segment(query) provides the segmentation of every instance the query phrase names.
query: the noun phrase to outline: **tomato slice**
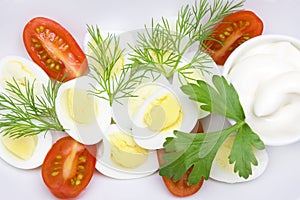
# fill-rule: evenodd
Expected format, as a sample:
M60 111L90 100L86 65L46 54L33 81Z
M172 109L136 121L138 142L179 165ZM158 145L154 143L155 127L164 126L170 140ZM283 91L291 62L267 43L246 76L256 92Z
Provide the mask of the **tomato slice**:
M239 11L231 14L224 18L220 23L216 25L211 36L214 39L208 40L204 42L205 46L209 48L208 53L214 60L218 65L223 65L233 50L237 48L241 44L249 39L257 36L262 34L263 30L263 23L261 19L257 15L251 11L243 10L244 11Z
M29 21L24 28L23 35L23 40L26 49L28 53L34 62L38 64L51 78L56 79L60 81L67 81L73 79L82 75L87 71L88 67L86 56L70 33L66 29L56 22L50 19L42 17L36 17Z
M169 191L169 192L175 196L182 197L189 196L195 194L201 187L204 181L204 178L202 178L198 184L194 185L190 185L188 181L188 177L192 170L192 166L181 178L181 179L176 182L173 181L173 179L170 179L164 176L162 178L164 182L164 183ZM199 119L197 123L195 126L192 131L194 133L201 133L203 132L203 128L201 123ZM161 164L164 162L162 157L165 152L165 150L163 149L158 149L157 152L159 163Z
M96 160L95 158L96 152L96 145L87 147L68 136L60 139L55 143L48 153L43 163L42 168L42 175L44 182L48 188L56 197L61 199L77 197L86 187L90 181L94 172Z

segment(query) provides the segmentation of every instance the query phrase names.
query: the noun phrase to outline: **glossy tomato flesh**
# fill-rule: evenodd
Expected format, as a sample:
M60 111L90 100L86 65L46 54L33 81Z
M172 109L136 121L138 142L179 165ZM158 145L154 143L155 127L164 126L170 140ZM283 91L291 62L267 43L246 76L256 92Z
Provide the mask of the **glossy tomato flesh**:
M263 30L263 23L261 19L257 15L251 11L243 10L244 11L239 11L231 14L224 18L221 22L217 24L213 31L212 36L211 34L212 39L204 42L205 47L209 49L207 51L214 60L218 65L223 65L233 50L235 49L244 42L252 38L262 34Z
M181 179L176 182L173 181L173 179L170 179L164 176L162 178L169 192L175 196L182 197L189 196L195 194L201 187L204 181L204 177L203 179L202 177L198 184L194 185L190 185L188 181L188 177L191 172L193 167L191 167L181 178ZM201 123L199 119L193 130L191 131L194 133L203 133L203 128ZM163 149L158 149L157 152L159 162L161 165L164 161L163 160L163 154L165 154L165 150Z
M50 19L42 17L36 17L29 21L24 28L23 35L23 41L26 49L28 53L34 62L38 64L52 79L56 79L60 81L67 81L83 75L88 69L87 61L86 56L70 33L63 27L58 23Z
M83 144L79 143L70 137L65 137L58 140L53 146L48 153L43 163L42 168L42 175L44 182L53 195L60 199L73 198L77 197L86 187L90 181L94 172L96 160L95 158L96 152L96 146L91 146L87 147Z

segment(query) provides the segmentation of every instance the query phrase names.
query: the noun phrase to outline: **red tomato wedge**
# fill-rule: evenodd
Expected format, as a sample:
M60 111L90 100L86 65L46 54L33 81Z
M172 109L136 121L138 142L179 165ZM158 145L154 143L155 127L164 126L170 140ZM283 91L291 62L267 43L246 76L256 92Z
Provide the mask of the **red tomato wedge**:
M218 65L223 65L233 50L237 48L241 44L249 39L257 36L262 34L263 30L263 23L261 19L257 15L251 11L243 10L244 11L239 11L231 14L224 18L220 23L216 25L211 36L214 39L205 41L205 46L209 48L208 51L209 54L214 60Z
M51 78L56 79L60 81L67 81L73 79L82 75L88 70L88 66L86 56L70 33L63 27L58 23L50 19L42 17L36 17L29 21L24 28L23 35L23 41L26 49L28 53L34 62L38 64Z
M175 182L171 179L168 178L164 176L162 178L164 182L164 183L169 191L169 192L175 196L182 197L189 196L195 194L201 187L204 181L203 177L198 184L194 185L190 185L188 181L188 177L192 170L192 166L183 176L179 181ZM194 133L201 133L203 132L203 128L201 123L199 119L193 130L191 131ZM165 150L163 149L158 149L157 152L159 163L161 164L164 162L162 157L165 152Z
M62 199L70 198L74 198L78 196L86 187L90 181L94 172L96 160L95 158L96 152L96 145L87 147L83 144L79 143L70 137L63 137L56 142L50 150L47 155L43 163L42 168L42 176L45 184L55 197Z

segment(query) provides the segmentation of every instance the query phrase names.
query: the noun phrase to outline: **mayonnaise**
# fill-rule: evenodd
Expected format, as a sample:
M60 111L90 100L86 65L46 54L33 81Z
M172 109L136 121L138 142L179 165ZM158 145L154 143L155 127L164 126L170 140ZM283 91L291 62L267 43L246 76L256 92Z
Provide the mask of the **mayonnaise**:
M282 41L258 44L251 49L238 57L232 64L227 78L234 86L239 94L240 100L245 112L246 117L246 121L256 133L258 133L266 144L281 144L280 140L288 140L300 133L300 125L299 121L300 117L300 52L291 42Z

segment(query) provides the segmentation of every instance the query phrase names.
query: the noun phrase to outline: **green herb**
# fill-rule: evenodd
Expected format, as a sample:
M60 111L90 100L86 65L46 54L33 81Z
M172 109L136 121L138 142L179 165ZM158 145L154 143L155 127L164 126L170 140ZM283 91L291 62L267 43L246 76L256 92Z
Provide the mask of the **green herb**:
M183 7L178 13L174 27L172 27L171 22L167 19L163 17L160 23L155 23L153 19L150 27L145 26L144 32L138 34L137 43L135 46L131 46L133 52L130 59L137 65L142 66L143 69L159 72L169 79L177 72L183 78L188 79L189 69L197 69L201 71L207 71L208 65L206 64L211 62L210 58L203 52L202 45L206 40L212 39L210 36L214 27L219 21L227 15L235 11L242 6L244 1L239 2L235 4L233 1L228 1L223 5L223 0L216 0L213 5L209 5L208 0L200 0L199 3L195 2L193 6L187 5ZM187 60L183 60L187 55L191 58ZM209 19L204 22L206 18Z
M138 83L145 77L143 73L138 73L139 70L131 65L124 65L124 49L120 49L119 44L120 38L115 35L109 34L104 39L101 35L98 27L88 26L88 31L91 37L91 40L88 44L88 46L92 52L87 56L92 60L89 64L91 70L90 77L96 81L96 84L91 84L92 88L91 93L96 96L108 100L111 106L114 100L117 101L122 98L131 97L133 91Z
M176 137L172 138L168 138L164 144L165 149L168 153L163 156L165 163L161 165L160 171L160 175L171 178L175 181L179 180L184 173L193 165L193 169L188 178L190 184L196 184L200 181L201 177L208 179L209 177L211 166L218 150L227 137L233 133L237 132L235 138L229 157L229 163L234 164L234 171L246 179L252 174L252 165L256 166L258 163L253 152L253 148L260 150L264 149L264 145L257 134L251 130L251 129L245 121L245 117L243 109L239 101L238 95L232 84L229 84L224 77L214 75L212 79L214 86L214 88L204 81L198 80L196 84L190 83L181 87L182 91L191 98L189 99L202 103L201 108L212 113L221 115L236 121L236 124L226 129L210 133L195 134L191 134L175 131L174 133Z
M9 135L11 137L17 138L25 136L35 135L40 133L49 131L51 130L64 131L64 129L60 123L57 117L55 109L55 99L57 95L57 92L61 84L61 83L49 81L47 87L42 86L43 90L43 94L40 96L35 95L34 90L34 81L31 85L28 80L24 79L24 85L25 89L23 92L20 86L14 78L12 82L6 82L7 86L6 90L8 94L4 93L0 93L0 121L1 133L5 135Z

